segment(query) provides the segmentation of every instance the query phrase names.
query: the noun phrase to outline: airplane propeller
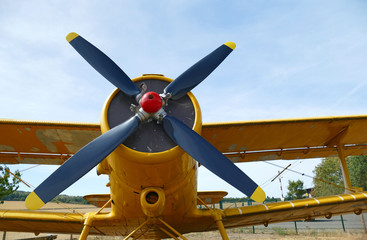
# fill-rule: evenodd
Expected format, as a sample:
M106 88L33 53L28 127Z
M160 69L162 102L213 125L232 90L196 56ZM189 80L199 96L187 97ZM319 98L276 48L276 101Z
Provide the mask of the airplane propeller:
M171 97L174 101L178 99L185 95L204 80L211 72L215 70L218 65L232 52L236 45L232 42L227 42L219 47L211 53L202 59L187 70L178 77L164 89L164 94L169 93L173 96Z
M174 101L185 95L204 80L232 51L235 47L234 43L228 41L188 69L165 88L163 94L159 95L154 92L147 92L142 95L140 91L125 73L108 57L102 52L76 33L70 33L66 38L69 42L87 62L113 84L129 97L135 97L140 104L140 108L132 118L111 129L94 140L81 149L61 166L33 191L27 198L25 203L28 209L37 210L83 176L106 157L129 137L142 122L153 118L162 123L164 131L171 139L193 158L212 172L257 202L265 201L265 193L258 185L212 145L194 131L179 120L166 114L163 108L169 98Z
M227 182L237 189L257 202L263 202L265 199L265 193L258 185L212 145L189 127L174 117L166 116L163 120L163 126L168 136L186 152L197 161L213 173Z
M97 71L109 81L127 95L131 97L136 97L140 92L140 91L127 75L113 61L101 51L79 35L75 33L71 33L67 35L66 39L79 54Z
M95 139L82 148L55 171L32 192L28 196L25 203L27 208L31 210L36 210L42 207L46 203L50 201L75 182L83 176L104 159L128 137L138 126L140 121L138 117L134 116L127 121L113 128Z

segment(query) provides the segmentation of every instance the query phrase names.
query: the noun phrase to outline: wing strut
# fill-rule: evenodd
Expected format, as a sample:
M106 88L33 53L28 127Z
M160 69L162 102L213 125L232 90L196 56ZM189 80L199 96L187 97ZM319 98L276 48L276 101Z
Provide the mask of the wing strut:
M344 138L347 134L349 127L349 125L347 125L339 132L328 141L324 144L327 146L336 146L340 163L340 165L342 169L344 183L345 191L346 194L351 193L359 192L363 191L363 189L357 188L352 186L349 173L347 166L346 159L348 156L345 151L344 148Z
M222 221L223 215L223 211L217 209L215 210L211 208L199 197L197 197L198 201L206 207L211 213L211 214L215 221L217 225L219 231L223 240L229 240L229 238L226 232L224 225Z
M143 228L144 226L149 224L150 223L157 222L159 221L161 223L171 231L174 233L169 232L167 229L158 226L162 232L166 234L170 237L176 239L177 239L176 235L184 240L187 240L187 238L185 237L171 226L166 222L160 218L158 217L152 217L154 218L149 218L124 238L124 240L128 240L131 237L139 230ZM150 228L148 225L148 228L144 230L143 230L142 234L138 235L138 237L135 236L134 239L137 239L146 233Z

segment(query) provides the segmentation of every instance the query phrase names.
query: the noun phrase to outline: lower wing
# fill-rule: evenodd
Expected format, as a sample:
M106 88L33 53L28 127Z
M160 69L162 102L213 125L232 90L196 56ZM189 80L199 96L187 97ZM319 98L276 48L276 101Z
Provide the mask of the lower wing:
M240 227L245 226L261 225L262 224L266 226L271 223L284 222L299 220L304 220L308 221L314 218L319 218L324 217L329 218L334 215L339 215L352 213L359 214L367 210L367 192L360 192L362 193L347 194L316 198L310 198L298 200L288 201L266 204L262 204L251 206L232 208L223 210L224 217L223 218L223 223L226 228ZM213 224L212 226L214 230L217 226Z
M8 210L0 210L0 231L28 232L39 233L45 232L58 233L80 233L83 227L84 220L84 216L80 214L72 213L43 212L18 211Z

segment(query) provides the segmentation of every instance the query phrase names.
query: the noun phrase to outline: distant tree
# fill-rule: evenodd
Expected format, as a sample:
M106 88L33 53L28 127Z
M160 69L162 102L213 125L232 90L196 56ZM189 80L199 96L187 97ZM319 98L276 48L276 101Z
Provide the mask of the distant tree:
M0 200L1 200L8 195L9 195L18 189L20 180L13 176L9 173L9 168L4 166L0 166ZM20 175L19 171L16 171L15 174L16 176L20 177ZM0 203L3 203L3 201L0 201Z
M281 201L281 198L278 198L266 196L265 202L269 202L267 203L272 202L276 202Z
M318 165L317 165L314 171L315 175L314 184L314 189L311 194L316 197L333 195L345 193L344 182L339 158L326 158ZM347 165L351 183L353 187L360 187L364 189L362 190L367 190L367 156L352 156L347 158ZM321 179L322 181L316 180Z
M300 199L305 197L306 192L303 188L303 182L300 180L295 181L289 180L288 183L288 192L286 198L288 200Z
M16 191L11 194L3 198L3 200L12 201L25 201L26 197L30 194L30 192L20 191Z
M62 195L58 195L51 201L54 202L70 203L75 204L90 204L89 202L82 197L80 196L74 196Z
M340 162L339 158L333 157L322 159L321 163L316 166L314 170L315 178L313 181L314 183L314 190L311 192L312 196L317 197L333 195L340 194L344 193L344 183L342 175L342 171L340 166Z
M367 189L367 156L359 155L361 156L354 156L348 157L347 162L351 183L353 187L361 187L365 192Z

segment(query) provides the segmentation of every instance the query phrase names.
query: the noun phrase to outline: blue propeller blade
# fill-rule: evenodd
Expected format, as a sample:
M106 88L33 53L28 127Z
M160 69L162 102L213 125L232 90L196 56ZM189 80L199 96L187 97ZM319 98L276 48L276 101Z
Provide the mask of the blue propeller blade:
M26 200L26 205L28 209L34 210L38 209L48 202L87 173L110 154L115 149L129 136L131 135L138 126L140 121L138 117L135 116L125 122L113 128L86 145L62 165L54 172L29 195Z
M140 93L139 89L123 71L107 56L101 51L78 34L74 33L69 33L66 38L67 40L84 59L97 71L102 75L109 81L127 95L131 97L134 97Z
M178 77L163 90L165 94L169 93L172 95L171 99L175 100L179 99L190 91L205 79L211 72L215 70L224 59L232 52L236 45L232 42L227 42L202 59L187 70Z
M265 193L258 185L212 145L182 122L173 117L167 116L163 120L163 127L168 136L186 152L197 161L209 170L243 193L257 202L261 202L265 200Z

